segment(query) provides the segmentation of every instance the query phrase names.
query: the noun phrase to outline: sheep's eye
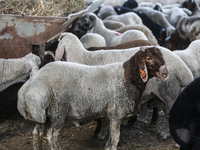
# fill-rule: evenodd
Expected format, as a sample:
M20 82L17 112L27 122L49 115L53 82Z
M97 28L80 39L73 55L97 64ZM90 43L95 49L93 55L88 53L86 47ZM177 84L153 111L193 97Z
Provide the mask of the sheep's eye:
M146 60L149 61L152 59L149 57L147 57Z

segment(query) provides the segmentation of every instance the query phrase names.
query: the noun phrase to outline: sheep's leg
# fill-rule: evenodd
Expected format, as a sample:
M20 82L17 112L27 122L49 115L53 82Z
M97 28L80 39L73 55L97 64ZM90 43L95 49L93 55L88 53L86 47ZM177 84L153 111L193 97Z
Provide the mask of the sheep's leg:
M106 144L105 150L117 150L117 146L119 141L120 133L120 128L121 120L111 120L110 118L110 128L109 132L110 132L109 134L109 138Z
M151 121L149 125L157 125L157 121L159 116L158 113L158 109L155 107L153 107L153 113Z
M41 124L37 123L33 131L33 149L36 150L42 150L42 138L43 138L46 127L46 125L45 124Z
M169 118L170 107L171 108L168 104L167 106L164 110L165 118L165 123L166 121L165 126L165 131L162 132L161 135L163 139L168 139L166 138L170 136L169 129L169 120L168 122Z
M98 118L97 123L97 125L93 138L97 138L101 140L103 140L107 134L108 132L108 123L109 121L107 117L102 117L104 118Z
M59 135L61 128L55 128L51 127L48 131L47 134L47 138L49 142L49 144L51 148L51 150L61 150L61 147L59 141Z
M107 129L108 123L109 121L107 117L102 117L101 120L101 129L99 133L97 135L98 139L103 140L107 134L108 132L108 127Z

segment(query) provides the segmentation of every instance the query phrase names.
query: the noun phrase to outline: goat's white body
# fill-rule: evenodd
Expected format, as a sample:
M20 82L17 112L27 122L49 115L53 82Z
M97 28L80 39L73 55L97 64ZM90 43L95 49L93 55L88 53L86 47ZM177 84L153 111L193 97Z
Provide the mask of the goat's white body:
M41 63L40 58L37 56L33 54L29 54L24 57L15 59L0 59L0 73L1 71L0 78L0 91L2 91L8 87L16 83L23 82L27 81L31 72L34 73L37 71ZM35 72L32 72L33 71Z

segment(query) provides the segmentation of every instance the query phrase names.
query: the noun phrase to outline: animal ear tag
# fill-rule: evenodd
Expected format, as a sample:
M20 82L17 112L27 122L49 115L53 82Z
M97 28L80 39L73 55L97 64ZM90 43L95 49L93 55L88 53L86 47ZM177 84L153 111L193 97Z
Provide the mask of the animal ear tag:
M146 76L145 72L142 70L140 70L140 75L143 80L144 80L144 79Z
M141 68L140 71L140 76L142 80L144 83L147 82L148 78L148 74L147 69L145 64L143 71Z

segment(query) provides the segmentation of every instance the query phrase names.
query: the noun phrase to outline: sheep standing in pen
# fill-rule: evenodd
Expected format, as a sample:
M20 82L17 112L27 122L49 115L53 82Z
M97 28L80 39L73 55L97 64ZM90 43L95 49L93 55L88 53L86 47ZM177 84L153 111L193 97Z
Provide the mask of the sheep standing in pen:
M181 7L189 9L192 13L192 15L199 15L200 14L200 10L199 5L195 0L185 0L182 4L182 6Z
M148 41L144 40L133 40L131 41L126 42L113 46L108 46L102 47L104 46L100 47L92 47L94 46L85 49L89 50L88 51L105 50L118 49L120 49L118 50L131 48L136 47L145 46L149 46L153 45Z
M194 78L196 78L200 76L200 58L199 60L200 56L200 40L196 40L192 42L191 42L189 46L184 50L177 50L172 52L174 53L180 57L185 63L191 71L193 74Z
M111 30L107 29L104 25L101 19L100 19L93 13L89 13L80 17L74 21L73 26L74 26L73 31L87 31L87 33L93 32L91 33L97 33L101 35L105 38L106 42L106 46L111 46L115 45L128 41L136 39L139 39L148 40L144 33L138 30L131 30L127 31L122 34L118 32Z
M124 14L118 15L119 14L113 15L111 15L105 18L104 20L112 20L121 22L125 24L126 25L140 24L143 25L141 18L135 13L133 12L129 12Z
M187 17L182 17L179 22L177 26L175 31L173 32L171 36L169 36L166 40L166 47L171 50L180 49L182 49L187 48L187 47L191 42L195 40L200 39L200 17L198 16L191 16Z
M138 11L140 11L147 14L152 20L161 26L166 29L167 33L167 37L170 36L175 29L169 22L165 17L163 13L148 7L136 7L138 8L134 8L133 10Z
M33 131L33 145L34 149L42 149L42 139L45 130L47 129L47 138L50 146L52 150L57 149L61 149L59 142L59 134L65 120L74 122L87 118L107 116L110 122L110 134L104 150L116 150L120 135L120 125L122 119L129 116L136 115L139 110L140 98L149 79L153 77L157 77L163 80L167 77L167 69L161 51L157 48L145 49L141 48L137 53L124 63L120 62L99 66L89 66L81 64L68 62L54 62L46 65L41 69L29 80L21 87L18 93L18 104L17 106L20 113L25 118L37 122L37 124ZM50 128L46 129L48 125Z
M199 97L200 89L200 77L196 79L187 86L178 97L174 104L173 105L170 111L169 124L170 129L170 133L176 143L180 145L180 150L199 150L200 146L200 128L199 130L200 122L200 101Z
M41 64L41 61L39 57L38 56L31 53L21 58L5 59L1 58L0 61L0 73L1 71L0 78L0 92L4 90L8 87L16 83L23 82L27 81L29 77L36 73L39 68Z
M101 36L101 35L94 33L87 33L81 37L80 40L82 43L84 47L84 48L88 49L87 48L94 46L98 47L105 46L106 46L106 42L104 38L104 37Z
M164 110L166 120L168 119L169 112L172 105L175 100L183 87L187 85L193 80L193 76L191 71L181 59L181 58L169 50L163 47L157 46L156 47L160 49L162 53L166 63L168 67L169 74L168 78L164 81L157 80L154 78L150 79L145 90L141 100L144 107L140 113L143 114L141 118L143 119L147 110L146 103L147 105L148 100L158 97L154 103L160 110ZM60 60L64 56L66 61L80 63L88 65L102 65L111 63L116 62L122 62L128 59L138 51L141 47L138 47L127 49L92 51L94 52L87 51L83 46L78 38L74 35L70 33L61 33L65 35L59 43L57 49L56 48L55 60ZM166 121L166 126L164 130L161 135L165 140L169 135L169 131L168 122ZM106 134L100 132L99 138ZM153 46L145 46L145 48L151 48L155 46Z
M123 7L118 6L114 7L114 10L119 14L121 14L129 12L135 12L142 20L143 24L149 28L152 32L154 36L155 36L158 41L160 45L165 45L166 31L165 29L155 22L146 14L140 11L133 11L132 9L124 7Z
M158 45L158 41L157 40L149 28L144 25L138 24L133 24L135 25L130 25L124 26L115 30L116 31L120 33L123 33L129 30L138 30L143 32L147 38L150 43L154 45Z

